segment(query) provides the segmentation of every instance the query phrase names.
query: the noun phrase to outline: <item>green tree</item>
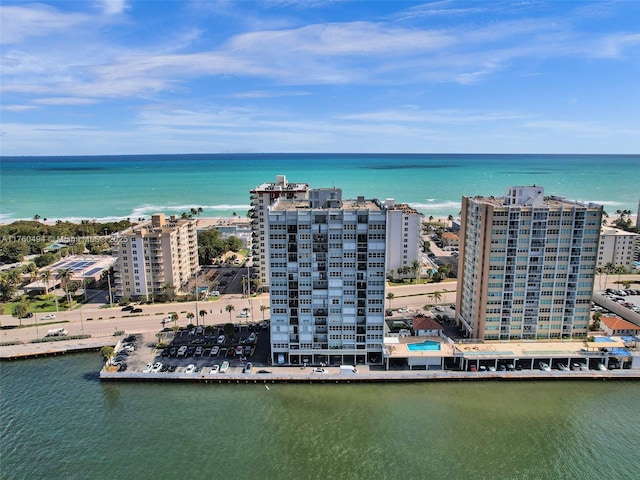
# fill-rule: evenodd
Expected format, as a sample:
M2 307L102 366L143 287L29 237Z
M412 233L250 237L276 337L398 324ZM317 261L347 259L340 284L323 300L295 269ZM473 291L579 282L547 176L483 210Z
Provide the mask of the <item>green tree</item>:
M437 306L441 300L442 300L444 292L437 290L433 292L430 295L433 299Z
M12 316L15 318L19 319L20 326L22 326L22 318L24 318L28 313L28 307L26 303L22 302L20 302L15 305L12 310Z
M7 301L11 301L17 289L16 285L11 281L9 277L5 272L0 275L0 300L7 302Z
M419 279L421 266L422 266L420 261L416 260L412 261L411 270L413 272L415 279L417 285Z
M178 329L177 328L178 315L176 312L172 312L171 315L171 320L174 324L174 330Z
M62 287L66 294L67 303L69 309L71 306L71 301L68 286L72 276L72 273L70 269L62 269L57 272L56 276L61 282Z
M192 324L195 316L192 312L188 312L186 315L187 319L189 324Z
M171 283L167 282L162 287L162 292L165 297L167 301L172 302L175 300L175 294L176 290L175 286Z
M199 314L202 320L202 324L204 325L204 319L207 314L207 311L203 309L199 311Z
M227 304L229 305L226 305L225 309L229 314L229 318L231 323L231 312L234 311L235 308L234 307L232 304Z
M389 309L393 308L392 307L392 301L395 297L396 296L392 293L390 291L387 295L386 299L389 301Z
M112 346L107 345L107 346L102 347L100 351L100 354L105 361L106 361L114 355L114 347Z

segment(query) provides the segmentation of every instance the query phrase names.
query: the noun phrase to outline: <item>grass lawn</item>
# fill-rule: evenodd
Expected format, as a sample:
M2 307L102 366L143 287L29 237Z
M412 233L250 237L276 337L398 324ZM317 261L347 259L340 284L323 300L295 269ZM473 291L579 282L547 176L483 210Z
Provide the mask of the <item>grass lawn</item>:
M56 306L55 299L51 296L40 295L26 300L29 312L40 313L56 312ZM24 300L16 301L2 304L2 313L6 315L11 315L13 311L14 306ZM62 298L58 298L58 306L60 311L64 311L68 310L66 302ZM72 308L79 303L74 301L72 304Z

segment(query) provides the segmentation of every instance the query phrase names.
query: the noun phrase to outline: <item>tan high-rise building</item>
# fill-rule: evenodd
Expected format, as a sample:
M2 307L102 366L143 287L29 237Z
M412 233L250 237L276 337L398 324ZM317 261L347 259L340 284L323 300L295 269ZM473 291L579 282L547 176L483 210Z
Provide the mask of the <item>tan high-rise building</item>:
M117 258L115 266L115 280L116 298L143 298L148 299L151 295L163 293L164 285L172 285L178 292L199 269L196 224L196 219L185 219L172 216L167 220L164 214L154 214L151 220L121 233L116 242L112 243L113 253Z
M261 291L268 291L269 283L269 256L268 251L269 247L266 235L267 208L273 204L280 198L292 200L304 200L309 198L309 186L305 183L288 183L285 175L278 175L274 183L265 183L250 190L250 208L249 215L252 219L252 246L253 265L257 270Z
M461 229L460 233L456 319L458 325L471 338L488 340L562 338L583 337L587 336L603 206L569 201L561 197L545 197L542 186L510 187L504 197L463 197Z

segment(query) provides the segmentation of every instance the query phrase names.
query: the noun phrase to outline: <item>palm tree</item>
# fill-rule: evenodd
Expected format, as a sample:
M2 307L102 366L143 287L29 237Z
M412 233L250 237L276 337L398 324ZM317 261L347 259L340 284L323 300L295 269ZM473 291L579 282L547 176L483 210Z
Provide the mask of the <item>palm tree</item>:
M62 287L66 294L68 307L69 309L71 306L71 301L68 287L70 279L71 279L72 273L70 269L62 269L57 272L56 277L61 280Z
M604 271L605 270L601 267L597 267L595 270L596 275L598 275L599 283L599 289L602 290L602 274Z
M451 224L451 226L453 226L453 222L454 218L451 214L449 215L448 216L448 220Z
M179 318L177 313L173 312L172 314L171 312L171 321L173 321L174 325L174 330L177 330L177 322L178 318Z
M451 272L451 266L447 264L440 267L439 266L438 273L439 271L441 277L443 280L446 279Z
M414 273L416 284L418 283L419 275L421 266L421 262L416 259L412 262L411 269Z
M604 265L605 277L605 288L608 283L608 275L614 273L616 268L614 264L611 262L609 262Z
M199 311L199 314L202 320L204 327L204 319L207 314L206 310L203 309Z
M618 276L618 282L616 283L620 284L620 275L626 273L626 269L623 264L615 266L615 269L614 274L615 272Z
M45 290L45 291L48 296L49 285L52 278L52 274L51 270L46 269L40 273L42 280L45 284L46 285ZM57 296L55 293L55 289L54 287L53 295L55 300L56 306L56 312L59 312Z
M437 305L443 297L443 292L438 290L437 290L433 292L432 291L431 295L433 299L436 304Z
M195 316L193 313L194 312L188 312L186 316L189 324L192 324L192 321Z
M263 323L265 320L265 314L264 312L270 308L268 305L260 305L260 310L262 313Z
M389 309L393 308L392 307L392 301L395 297L395 295L391 292L387 294L387 300L389 300Z
M231 312L235 309L233 305L229 304L225 306L225 309L228 313L229 311L230 323L231 321Z

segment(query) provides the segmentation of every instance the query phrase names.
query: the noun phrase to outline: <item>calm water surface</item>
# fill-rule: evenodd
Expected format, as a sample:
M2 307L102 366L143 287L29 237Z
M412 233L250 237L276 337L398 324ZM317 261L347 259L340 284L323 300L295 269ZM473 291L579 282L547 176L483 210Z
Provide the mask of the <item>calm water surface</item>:
M262 385L197 385L137 383L106 383L96 380L101 361L96 353L0 364L0 406L2 430L0 476L4 479L93 479L105 478L168 479L402 479L638 479L640 434L640 384L631 382L579 382L463 383L380 385L271 385L269 391Z

